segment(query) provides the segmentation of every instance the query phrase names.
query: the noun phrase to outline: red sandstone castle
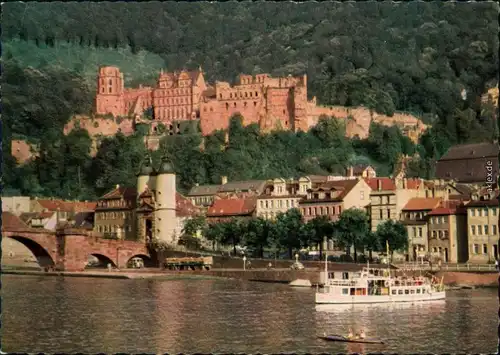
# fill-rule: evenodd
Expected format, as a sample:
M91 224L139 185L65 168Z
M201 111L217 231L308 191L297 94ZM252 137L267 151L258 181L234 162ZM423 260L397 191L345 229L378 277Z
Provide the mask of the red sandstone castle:
M299 130L306 131L316 124L321 115L333 116L344 121L346 126L346 136L351 137L358 136L362 139L368 136L370 123L374 122L385 125L399 125L407 136L415 142L426 127L419 119L411 115L398 113L391 117L378 114L364 107L321 106L316 104L316 98L307 100L307 76L273 78L269 74L247 75L240 75L236 84L232 86L227 82L216 81L212 87L205 81L202 69L169 73L160 72L156 87L124 88L124 76L117 67L106 66L99 69L95 107L96 115L111 115L118 119L112 120L103 118L75 117L63 128L66 134L77 125L87 130L91 136L101 135L106 136L113 135L120 131L125 134L132 134L134 130L134 122L143 122L145 110L152 109L153 119L151 123L152 135L160 123L166 126L168 135L180 133L180 122L199 120L203 135L207 135L218 129L226 129L232 116L238 113L243 117L245 125L257 123L263 132L275 129Z

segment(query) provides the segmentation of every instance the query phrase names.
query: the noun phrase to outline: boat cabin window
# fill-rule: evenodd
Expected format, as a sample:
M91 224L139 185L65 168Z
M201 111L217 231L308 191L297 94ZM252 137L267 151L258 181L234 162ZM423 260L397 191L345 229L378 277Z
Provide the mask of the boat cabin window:
M396 290L393 289L392 292L393 295L396 295L397 294Z
M421 289L417 289L416 292L418 294L422 293L421 292Z
M405 294L409 294L409 290L407 288L405 291Z
M355 288L351 288L350 291L350 295L353 296L355 295Z
M349 290L347 288L343 288L342 290L342 294L344 295L348 295L349 294Z
M398 290L398 294L402 295L403 294L403 290L399 289L401 290Z
M413 290L412 288L410 291L410 294L414 294L415 292L414 288Z

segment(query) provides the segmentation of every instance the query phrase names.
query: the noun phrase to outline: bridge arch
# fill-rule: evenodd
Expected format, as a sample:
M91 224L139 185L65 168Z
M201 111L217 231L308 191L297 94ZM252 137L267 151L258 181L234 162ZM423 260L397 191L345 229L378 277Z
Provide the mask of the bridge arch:
M131 267L131 262L133 258L140 258L143 260L144 266L144 267L148 268L155 267L155 264L153 260L149 255L141 253L137 253L129 257L126 263L126 267L128 268Z
M92 263L88 263L85 267L85 268L90 267L101 267L105 268L109 264L110 264L114 267L116 267L116 262L112 258L105 255L101 253L95 252L90 252L88 257L92 256L95 257L98 261L99 262L95 265L90 264Z
M7 233L3 233L3 237L10 238L19 242L29 249L38 262L39 266L43 268L48 267L56 267L56 261L55 254L52 253L50 249L42 245L33 239L29 237L24 236L15 234L9 236ZM54 249L54 253L56 252Z

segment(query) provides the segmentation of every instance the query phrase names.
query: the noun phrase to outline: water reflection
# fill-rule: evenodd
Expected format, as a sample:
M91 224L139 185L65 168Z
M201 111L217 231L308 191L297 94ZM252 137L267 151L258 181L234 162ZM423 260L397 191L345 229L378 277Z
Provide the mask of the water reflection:
M303 353L438 352L493 352L496 346L495 334L497 302L494 290L457 291L444 302L409 305L402 304L385 307L347 307L331 310L314 308L314 289L294 289L287 286L244 282L233 280L184 280L163 282L147 280L121 280L3 276L3 311L2 338L5 352L75 352L136 353L140 352L171 353L233 353L237 352L254 353L299 352ZM344 335L349 327L366 329L367 336L379 338L387 342L385 346L331 343L316 338L324 333Z

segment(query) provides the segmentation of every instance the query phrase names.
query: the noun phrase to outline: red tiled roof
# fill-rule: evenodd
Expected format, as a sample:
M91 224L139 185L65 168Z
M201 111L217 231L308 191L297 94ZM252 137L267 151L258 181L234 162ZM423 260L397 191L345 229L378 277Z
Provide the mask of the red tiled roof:
M72 201L67 201L55 199L56 200L50 199L38 199L37 201L41 207L49 211L54 212L58 210L64 212L81 212L94 211L96 206L96 202Z
M414 178L409 178L411 179L407 179L407 189L416 189L420 188L421 184L423 184L423 180L422 179Z
M248 199L223 199L214 201L213 205L209 207L207 212L207 216L226 216L247 215L251 214L255 210L256 204L256 198L250 198Z
M103 199L119 199L123 197L125 199L135 199L137 195L137 189L134 187L128 187L118 186L118 187L109 192L100 198Z
M370 187L373 191L377 191L378 189L378 181L381 181L381 190L396 190L396 186L394 180L390 178L386 177L378 177L376 178L365 178L365 181Z
M431 210L435 208L439 205L442 200L441 198L413 198L408 201L408 202L403 209L403 211L414 211L427 210Z
M463 202L459 200L449 200L447 201L441 201L438 207L434 208L431 212L428 213L429 216L436 215L446 215L461 214L465 213Z
M28 228L30 227L21 220L21 219L10 212L2 212L2 229L11 229L24 228Z

